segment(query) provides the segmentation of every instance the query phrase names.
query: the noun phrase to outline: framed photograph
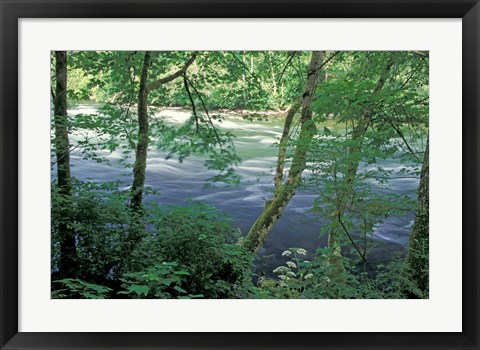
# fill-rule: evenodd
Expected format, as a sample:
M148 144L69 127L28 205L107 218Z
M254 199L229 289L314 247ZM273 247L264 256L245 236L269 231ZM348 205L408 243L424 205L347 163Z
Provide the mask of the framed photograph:
M480 8L478 1L351 1L161 1L1 1L1 204L0 349L72 348L245 349L286 347L303 349L414 348L478 349L479 283L478 197Z

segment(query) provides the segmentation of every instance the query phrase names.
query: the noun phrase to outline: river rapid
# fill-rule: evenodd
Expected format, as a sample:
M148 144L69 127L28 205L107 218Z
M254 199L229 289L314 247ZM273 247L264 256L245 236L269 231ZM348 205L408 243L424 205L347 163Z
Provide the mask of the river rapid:
M146 185L158 190L161 194L147 196L146 200L153 200L162 204L188 205L191 200L201 201L217 208L232 218L232 225L239 228L244 236L264 208L265 200L271 199L273 187L273 177L277 148L271 145L278 141L282 131L282 120L254 121L244 120L241 116L229 115L219 126L237 136L235 140L236 150L242 161L236 169L241 178L240 185L227 185L208 181L215 173L206 169L201 158L193 156L186 159L181 163L175 158L167 159L166 154L151 147L147 157ZM282 262L281 252L291 247L305 248L309 253L326 245L326 237L318 236L323 222L310 210L317 194L300 188L289 204L283 215L274 227L260 252L266 269L270 270ZM107 181L121 180L124 184L122 188L127 189L132 181L132 170L119 163L121 151L102 151L97 153L110 161L111 166L93 161L82 159L81 155L73 153L71 157L72 175L80 180ZM372 238L380 244L373 251L376 260L386 259L392 256L392 251L403 256L413 221L413 207L411 212L401 217L391 217L376 228ZM419 180L415 178L399 178L388 181L389 191L415 196ZM180 125L190 117L191 112L179 109L161 109L154 115L170 125ZM70 115L96 113L94 106L78 105L68 111ZM391 159L382 163L383 168L398 169L406 166L397 160Z

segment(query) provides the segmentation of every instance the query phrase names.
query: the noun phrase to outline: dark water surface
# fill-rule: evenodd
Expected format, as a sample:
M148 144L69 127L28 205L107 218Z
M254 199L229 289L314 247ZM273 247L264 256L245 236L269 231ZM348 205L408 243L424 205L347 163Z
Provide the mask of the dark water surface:
M241 178L240 185L211 184L208 180L215 173L207 170L203 165L203 160L197 157L191 157L180 163L175 159L166 159L166 154L152 148L148 153L146 184L160 191L160 195L147 198L163 204L187 205L189 200L198 200L214 206L218 209L225 212L233 219L232 223L245 234L262 211L266 199L270 199L273 187L273 169L275 165L277 148L271 146L281 136L282 121L248 121L239 116L229 116L219 125L237 136L235 143L238 155L243 159L237 170ZM322 223L319 218L309 211L316 197L315 193L300 189L290 202L284 214L274 227L260 253L264 256L275 254L278 258L284 250L291 247L301 247L312 253L318 246L326 246L326 237L318 237ZM81 159L79 155L72 155L72 175L81 180L110 181L121 180L125 183L124 188L129 188L132 178L130 169L126 169L117 161L122 157L119 151L111 153L105 151L98 154L110 160L111 166ZM391 250L401 253L407 244L413 218L413 211L402 217L391 217L383 224L376 228L373 239L381 244L373 252L379 260L391 256ZM414 196L419 180L411 177L389 180L389 191L401 194L407 193ZM167 109L155 114L170 124L180 124L190 117L190 112L174 109ZM95 109L91 106L80 105L68 112L72 115L79 113L95 113ZM387 168L395 170L406 166L393 159L381 164Z

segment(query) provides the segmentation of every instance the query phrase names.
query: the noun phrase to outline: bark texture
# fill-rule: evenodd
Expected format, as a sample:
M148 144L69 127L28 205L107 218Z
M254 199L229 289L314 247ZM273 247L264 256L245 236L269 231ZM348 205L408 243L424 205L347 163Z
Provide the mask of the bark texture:
M316 128L312 118L311 104L317 84L319 75L320 68L322 64L324 55L322 51L313 51L308 68L306 84L301 103L301 129L292 160L292 164L288 173L288 178L284 185L280 183L281 179L277 182L279 187L275 192L273 199L267 203L262 213L250 229L244 241L244 245L249 251L256 252L261 248L274 225L280 218L289 202L293 196L300 183L302 174L306 166L306 162L307 154L312 138L316 132ZM284 156L279 150L279 159L283 171ZM289 129L288 125L285 126Z
M54 142L57 161L57 178L60 195L68 199L72 194L72 189L70 169L69 144L67 108L67 53L64 51L55 51L56 62L55 66L56 74L56 84L54 98L54 118L55 138ZM68 223L70 214L70 208L66 204L62 209L62 215L65 219L59 224L60 246L60 273L65 276L74 276L76 271L76 249L75 234L73 229L69 227ZM64 203L70 203L67 199Z
M152 53L149 51L145 51L144 60L140 80L140 84L138 96L138 124L139 128L138 135L138 140L136 148L136 157L133 170L134 176L132 187L132 194L131 205L132 209L138 213L142 206L143 189L145 182L146 163L147 157L149 138L148 134L149 130L148 111L148 94L150 90L158 88L162 85L172 81L182 76L192 64L195 60L198 52L193 52L190 58L186 62L182 68L167 76L150 83L148 83L148 77L149 71L152 61Z
M301 104L301 100L297 99L289 108L286 113L283 131L279 144L279 148L278 155L275 178L275 193L281 190L283 183L283 173L287 147L290 133L291 126L295 115L300 108Z
M148 73L151 63L151 53L146 50L144 57L144 61L141 74L139 91L138 96L138 125L139 127L135 161L133 171L134 177L132 187L131 207L136 211L140 210L142 205L143 190L145 182L145 178L147 154L149 137L148 132L149 128L148 113L148 91L147 87Z
M410 278L424 294L428 294L429 286L429 225L429 142L427 139L427 145L424 157L418 193L418 205L414 220L412 231L409 242L409 250L406 258L406 262L409 267Z
M179 77L184 76L186 71L196 58L197 52L192 53L192 55L182 68L167 76L148 84L149 70L152 64L152 53L149 51L145 51L144 60L141 73L138 97L138 139L136 147L136 155L133 170L134 177L131 190L131 198L132 218L131 225L123 250L125 257L129 255L144 236L145 228L142 223L143 209L142 203L146 174L146 165L149 141L148 99L149 91L174 80ZM107 274L115 266L117 274L122 268L122 262L113 262L107 266Z

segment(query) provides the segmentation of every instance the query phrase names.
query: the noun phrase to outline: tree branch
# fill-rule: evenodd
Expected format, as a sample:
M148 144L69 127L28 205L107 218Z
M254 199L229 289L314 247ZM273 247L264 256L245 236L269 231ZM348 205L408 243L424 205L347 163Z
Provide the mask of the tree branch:
M327 64L337 55L341 52L339 51L337 51L333 54L327 59L317 68L313 71L308 73L310 74L314 73L320 70Z
M419 64L414 68L409 76L401 86L400 89L403 89L412 78L413 77L415 73L418 69L420 67L421 63Z
M420 163L422 163L422 162L412 149L404 136L402 131L387 117L383 117L379 112L378 116L389 124L395 131L402 140L412 156ZM394 109L395 114L397 114L395 111Z
M181 69L170 75L147 84L147 90L153 90L158 88L162 85L174 80L175 79L183 75L189 67L195 60L196 57L199 51L195 51L190 58Z
M429 51L424 52L426 51L413 51L413 53L421 57L423 58L421 59L427 58L429 57L428 52Z
M244 67L244 69L255 79L256 83L258 80L257 76L251 71L250 70L248 66L241 60L237 57L235 53L231 51L228 52Z
M366 261L366 259L364 255L358 247L354 241L352 237L346 228L341 218L341 215L339 214L338 213L337 218L343 229L345 233L356 250L364 262Z
M124 125L123 128L127 138L127 140L131 148L135 151L137 146L136 145L134 141L132 140L131 135L128 131L126 127Z
M205 103L201 95L196 88L192 82L187 78L185 73L184 78L185 76L185 78L192 88L201 102L202 105L205 112L210 125L211 125L219 146L222 150L222 143L217 131L216 127L214 125L207 108Z
M196 131L198 134L199 130L199 124L198 117L195 104L189 88L188 82L185 72L183 75L183 80L185 89L188 95L190 102L192 106L192 109L195 120L196 127Z
M286 70L291 63L293 59L297 53L297 51L293 51L293 52L290 56L288 60L288 61L284 67L277 80L277 85L281 80Z

